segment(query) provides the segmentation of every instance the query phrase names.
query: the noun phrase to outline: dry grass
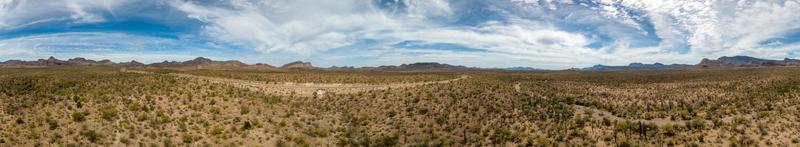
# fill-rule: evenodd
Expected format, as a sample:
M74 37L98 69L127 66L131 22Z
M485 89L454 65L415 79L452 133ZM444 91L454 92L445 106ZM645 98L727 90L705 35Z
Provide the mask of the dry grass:
M399 73L385 72L300 71L263 72L245 71L179 71L148 69L144 72L126 72L113 68L53 68L49 69L4 69L0 71L0 144L15 146L95 146L185 146L351 146L467 146L552 145L601 146L629 145L652 146L669 145L688 146L795 146L799 143L800 93L800 69L792 68L707 69L693 70L617 72L536 72ZM282 82L354 85L385 86L381 88L350 88L348 92L331 91L314 95L253 88L241 83L254 83L271 88ZM458 78L460 74L471 77L445 82L434 82Z

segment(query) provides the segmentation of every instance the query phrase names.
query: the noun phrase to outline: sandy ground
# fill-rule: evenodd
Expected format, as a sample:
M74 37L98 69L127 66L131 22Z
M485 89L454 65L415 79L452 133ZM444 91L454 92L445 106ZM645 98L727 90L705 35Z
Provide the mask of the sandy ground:
M455 79L427 82L405 83L379 84L354 84L332 83L301 83L287 82L275 84L271 84L259 81L254 81L234 79L214 77L201 76L186 74L174 73L170 73L170 75L183 78L189 78L199 80L204 80L212 83L225 84L229 84L238 87L252 90L265 92L270 94L283 95L309 96L322 95L326 93L333 93L342 94L355 93L376 90L381 90L393 88L397 88L412 87L430 84L447 83L465 79L470 77L465 75ZM123 72L127 72L145 74L150 74L149 72L132 70L122 70Z
M648 119L633 119L621 117L617 116L610 112L606 110L594 108L586 106L578 105L573 105L577 113L578 112L585 112L592 111L591 118L597 120L607 119L615 121L626 121L646 123L653 124L658 126L671 125L682 125L687 123L691 120L674 120L667 118L657 118L646 120ZM749 120L753 118L754 114L750 113L752 114L735 115L722 118L720 120L726 123L732 123L737 117L741 117ZM517 92L521 92L521 83L514 84L514 88ZM702 120L706 123L711 123L711 120Z

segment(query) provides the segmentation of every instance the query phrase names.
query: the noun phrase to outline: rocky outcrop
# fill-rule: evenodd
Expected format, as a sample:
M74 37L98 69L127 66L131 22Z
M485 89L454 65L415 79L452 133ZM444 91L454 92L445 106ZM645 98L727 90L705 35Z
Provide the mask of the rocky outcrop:
M314 68L312 64L309 62L296 61L294 62L288 63L280 67L282 69L312 69Z

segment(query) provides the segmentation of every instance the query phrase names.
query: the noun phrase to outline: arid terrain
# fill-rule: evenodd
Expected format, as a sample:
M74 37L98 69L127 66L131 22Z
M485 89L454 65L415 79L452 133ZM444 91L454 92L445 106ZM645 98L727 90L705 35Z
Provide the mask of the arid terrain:
M0 0L0 147L406 147L790 147L800 147L800 0Z
M215 70L197 69L129 68L96 66L89 67L1 68L0 75L0 146L795 146L800 145L800 68L787 67L739 68L695 68L660 70L613 71L505 71L495 70L398 72L394 71L342 71L309 69L293 70Z

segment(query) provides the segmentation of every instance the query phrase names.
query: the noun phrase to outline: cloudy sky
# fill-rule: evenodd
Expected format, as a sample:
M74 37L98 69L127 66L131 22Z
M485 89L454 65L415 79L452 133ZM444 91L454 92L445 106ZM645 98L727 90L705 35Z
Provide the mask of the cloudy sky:
M157 62L165 60L186 60L201 56L219 60L235 59L250 63L260 62L279 65L296 60L311 61L317 66L369 66L421 62L436 62L483 67L501 67L524 66L551 69L592 66L596 64L623 65L631 62L695 64L703 58L716 58L721 56L744 55L771 59L798 58L800 43L800 0L624 0L362 0L84 0L0 0L0 60L19 59L29 60L54 56L60 58L82 57L120 61L138 60L144 62Z

